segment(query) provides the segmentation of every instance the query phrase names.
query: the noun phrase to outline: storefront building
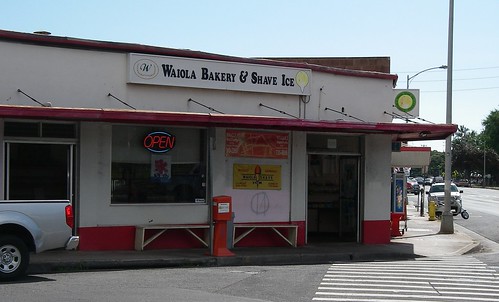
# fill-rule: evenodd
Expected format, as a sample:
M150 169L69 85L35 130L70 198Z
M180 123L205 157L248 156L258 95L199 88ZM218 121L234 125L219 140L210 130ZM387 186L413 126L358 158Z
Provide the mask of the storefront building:
M388 243L390 239L390 179L392 142L444 138L456 131L456 125L393 123L394 91L397 76L388 73L350 70L295 62L241 58L198 52L132 44L84 40L52 36L0 31L1 65L0 100L0 135L2 158L0 169L3 176L0 192L4 200L70 199L76 207L76 232L80 235L80 250L128 250L137 248L137 234L141 233L146 243L138 247L146 249L209 247L212 227L212 203L215 196L232 197L233 223L229 236L234 246L255 246L304 245L314 240L361 242L367 244Z

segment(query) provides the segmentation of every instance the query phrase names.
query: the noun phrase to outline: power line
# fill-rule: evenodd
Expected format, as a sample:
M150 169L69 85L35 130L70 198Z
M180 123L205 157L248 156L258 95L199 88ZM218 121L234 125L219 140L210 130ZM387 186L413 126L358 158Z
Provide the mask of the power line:
M482 67L472 68L458 69L454 69L454 71L464 71L475 70L492 69L499 69L499 66L494 66L496 67Z
M471 91L484 90L488 90L499 89L499 87L484 87L482 88L478 88L460 89L453 89L453 92L466 91ZM421 92L428 93L434 93L439 92L437 93L446 92L446 90L431 91L427 91L425 90Z
M468 71L477 70L494 69L499 69L499 66L494 66L492 67L483 67L469 68L455 69L454 67L453 71ZM410 74L420 72L418 71L406 71L402 72L395 72L395 74ZM435 70L433 71L429 71L432 72L440 72L443 70Z
M499 78L499 76L492 76L488 77L481 77L469 78L453 79L453 81L460 81L475 80L490 79ZM417 80L412 82L443 82L447 80L445 79L440 79L438 80Z
M465 81L482 80L495 79L499 78L499 76L486 76L482 77L475 77L465 78L453 79L453 81ZM496 85L491 87L466 88L460 89L453 89L454 92L467 91L471 91L490 90L499 89ZM493 66L489 67L480 67L470 68L454 69L454 71L467 71L480 70L495 69L499 69L499 66ZM422 83L439 82L446 82L448 79L437 79L435 80L415 80L414 82ZM421 90L421 92L428 93L439 93L446 92L446 90ZM432 72L436 72L439 70L429 71ZM410 74L413 72L404 72Z

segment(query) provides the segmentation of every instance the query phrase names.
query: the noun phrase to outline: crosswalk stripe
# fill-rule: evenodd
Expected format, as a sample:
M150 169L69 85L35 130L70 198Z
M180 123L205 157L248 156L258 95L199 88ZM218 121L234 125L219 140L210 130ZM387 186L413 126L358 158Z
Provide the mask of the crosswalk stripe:
M459 270L454 270L456 269L450 270L442 269L440 270L436 269L432 269L421 267L417 268L416 266L411 268L400 269L380 268L329 268L328 273L342 272L361 273L365 271L375 271L380 273L393 272L402 273L410 271L415 270L423 272L439 274L463 274L465 273L471 275L476 275L487 274L492 275L497 274L495 270L486 269L478 270L471 270L466 268L462 268Z
M430 286L426 287L426 290L420 289L408 289L405 285L404 288L395 290L398 293L426 293L435 294L437 291L439 295L446 294L451 295L456 294L456 290L448 291L444 291L439 288L437 290ZM488 292L484 293L482 288L479 292L473 291L468 291L462 288L459 288L459 295L467 294L471 294L481 296L487 296L498 297L497 292ZM350 287L320 287L317 289L322 290L349 291L358 291L358 289ZM390 289L365 287L361 289L364 293L372 291L377 292L393 292L395 291L392 289Z
M493 276L483 276L485 277L478 276L474 276L467 278L465 276L461 277L450 277L446 275L436 275L430 276L422 274L419 274L419 276L416 274L407 275L393 274L392 275L388 274L381 276L378 274L369 273L374 275L364 276L366 274L346 275L341 275L342 277L359 278L377 279L382 277L389 279L401 279L402 276L406 279L417 280L424 280L431 281L433 280L438 281L443 279L441 278L448 278L453 280L457 280L463 282L478 282L482 281L485 282L489 280L494 281L498 279ZM334 276L329 274L324 276L330 279L335 278L335 274Z
M445 282L425 282L427 281L411 282L409 283L405 281L382 280L374 282L372 282L374 280L368 280L371 282L369 286L374 287L389 287L398 286L399 284L403 284L405 288L427 288L429 285L434 286L438 286L439 289L455 289L455 283ZM493 285L496 283L489 283L487 284L469 284L460 286L460 290L478 291L482 291L485 287L488 291L499 292L499 285ZM352 282L364 282L368 281L364 279L348 280L342 280L334 279L338 282L321 282L320 285L329 286L351 286ZM420 285L413 285L418 284Z
M325 274L312 301L384 301L388 300L409 301L499 301L499 274L495 267L489 266L475 258L467 256L465 257L444 257L436 259L396 261L392 262L368 262L336 263L331 265Z
M429 299L425 301L429 301L431 299L436 299L440 300L447 299L466 301L481 301L498 302L499 299L489 298L472 297L468 296L463 296L457 292L455 296L448 296L440 295L436 296L424 295L420 295L384 294L371 293L367 296L371 297L382 298L410 298ZM326 295L354 297L358 296L363 298L367 294L359 293L340 293L320 292L316 292L316 295ZM317 301L316 296L312 300ZM324 299L321 301L329 301L328 299Z

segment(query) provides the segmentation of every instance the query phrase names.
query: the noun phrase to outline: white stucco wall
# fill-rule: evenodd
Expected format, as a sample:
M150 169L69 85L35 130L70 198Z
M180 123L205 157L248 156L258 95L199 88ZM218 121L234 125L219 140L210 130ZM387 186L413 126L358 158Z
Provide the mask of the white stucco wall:
M2 104L39 106L16 90L20 89L42 103L49 102L55 107L131 109L107 95L110 93L137 109L150 110L190 112L209 112L209 110L189 101L189 98L228 114L238 114L276 116L283 115L258 105L261 103L278 108L294 115L299 115L299 101L297 96L273 94L263 94L215 90L132 84L126 84L127 66L127 54L29 45L0 42L2 74L9 75L0 82L0 87Z
M299 96L277 94L174 87L133 84L127 84L127 54L32 45L0 42L2 74L8 75L0 83L0 100L7 105L37 105L16 90L20 89L41 102L51 102L53 107L130 109L107 95L110 93L138 109L189 112L209 112L209 110L187 100L190 98L228 114L237 114L288 117L278 112L259 106L261 103L300 117L313 120L355 120L337 113L323 110L327 107L337 110L344 108L345 113L369 122L391 122L391 117L382 113L392 110L393 97L391 80L336 75L328 73L313 72L311 82L311 96L300 100Z
M116 105L116 101L106 96L109 92L126 90L126 57L120 54L81 50L19 44L0 42L2 53L0 57L0 65L6 78L0 82L0 91L2 91L2 99L7 100L9 105L28 105L39 106L25 96L16 91L20 89L41 102L51 102L53 107L112 108L124 108Z
M306 144L306 133L302 132L293 132L291 143L292 148L291 159L292 166L291 173L291 212L290 221L305 221L307 213L307 188L308 174L306 173L308 166Z
M295 192L295 188L291 186L291 180L292 160L291 156L286 159L251 158L241 157L225 157L225 129L218 128L216 132L216 150L212 150L213 154L212 166L213 172L213 195L227 195L232 197L233 207L235 215L235 222L273 222L277 221L284 222L290 221L291 209L293 203L295 207L299 206L290 201ZM257 190L235 189L233 185L233 168L234 164L244 164L275 165L281 167L281 190ZM290 141L293 141L293 136L290 132ZM300 186L298 186L297 191L300 195ZM303 173L299 173L299 177L304 177ZM301 202L304 208L303 198ZM294 214L296 216L300 217L300 215Z
M391 173L390 167L391 157L391 140L389 136L383 135L366 135L365 140L366 148L364 158L365 165L364 170L364 177L365 191L364 196L365 200L364 205L364 220L390 220L390 191L391 185L390 181Z
M357 77L350 77L314 72L311 90L312 94L310 101L306 106L306 118L314 120L336 120L355 121L357 120L329 110L325 110L326 107L339 111L344 109L344 113L352 116L367 122L384 122L388 123L392 121L392 117L383 113L384 111L393 112L393 102L392 81L388 80Z

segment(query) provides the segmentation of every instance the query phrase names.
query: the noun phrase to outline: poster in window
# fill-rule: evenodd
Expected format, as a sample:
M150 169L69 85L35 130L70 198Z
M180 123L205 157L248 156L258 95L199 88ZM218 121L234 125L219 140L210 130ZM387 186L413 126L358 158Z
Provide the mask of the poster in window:
M170 182L171 178L171 156L166 155L162 154L151 154L151 178L153 182L166 183Z
M233 189L272 190L281 190L281 165L269 165L247 164L233 164Z
M225 143L226 147L225 153L227 157L246 157L261 158L284 159L288 158L289 133L269 132L243 131L237 130L226 130L226 139Z

